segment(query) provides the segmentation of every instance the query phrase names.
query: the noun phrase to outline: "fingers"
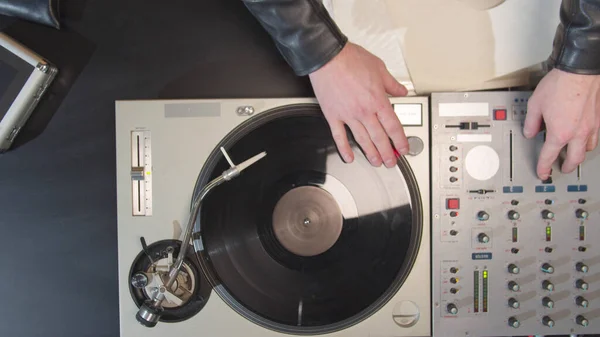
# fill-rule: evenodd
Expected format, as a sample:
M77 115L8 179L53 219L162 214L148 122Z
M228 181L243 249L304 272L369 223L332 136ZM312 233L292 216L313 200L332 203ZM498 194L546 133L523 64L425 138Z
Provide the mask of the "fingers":
M354 158L353 152L349 144L345 127L343 122L339 121L330 121L329 123L333 138L340 153L343 159L347 163L351 163Z
M401 155L406 155L408 152L409 144L402 125L400 121L390 105L389 106L385 105L387 106L378 114L379 121L391 139L395 147Z
M594 151L598 144L599 135L599 131L597 128L592 134L588 140L586 148L587 151Z
M387 70L383 64L382 75L384 88L388 94L394 96L398 97L399 96L403 96L407 95L408 91L405 87L396 80Z
M397 162L397 159L395 155L390 141L388 135L375 115L366 118L363 122L370 136L372 141L375 145L380 154L383 161L386 167L390 168L395 166Z
M587 140L579 138L574 138L569 144L567 150L567 154L566 159L562 166L561 171L568 173L573 172L577 167L580 164L585 160L586 146Z
M532 97L528 104L528 109L524 125L523 133L526 138L531 138L538 134L540 130L542 122L542 113L541 109Z
M371 137L369 133L365 127L360 121L356 120L352 120L347 122L353 134L355 139L361 147L370 163L374 166L378 167L381 166L382 159L376 147L372 142ZM391 150L391 144L390 146L390 152Z
M559 154L563 146L557 142L552 139L548 139L544 144L540 153L537 168L537 174L541 180L546 180L550 176L551 170L552 165L558 157Z

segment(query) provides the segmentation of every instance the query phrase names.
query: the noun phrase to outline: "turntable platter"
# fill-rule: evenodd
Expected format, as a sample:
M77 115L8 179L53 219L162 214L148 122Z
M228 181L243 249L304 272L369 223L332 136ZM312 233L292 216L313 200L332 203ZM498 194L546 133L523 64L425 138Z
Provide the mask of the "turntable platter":
M239 314L262 326L286 333L325 333L342 329L357 323L372 314L388 301L402 285L412 268L421 238L421 200L412 172L405 159L401 158L395 168L373 168L360 152L356 143L351 141L357 154L352 164L345 164L337 152L327 123L317 105L292 105L264 112L249 119L226 136L209 157L199 176L195 190L196 196L202 186L229 167L218 149L223 146L235 161L265 150L268 156L239 177L217 188L206 198L194 228L195 245L199 259L217 294Z

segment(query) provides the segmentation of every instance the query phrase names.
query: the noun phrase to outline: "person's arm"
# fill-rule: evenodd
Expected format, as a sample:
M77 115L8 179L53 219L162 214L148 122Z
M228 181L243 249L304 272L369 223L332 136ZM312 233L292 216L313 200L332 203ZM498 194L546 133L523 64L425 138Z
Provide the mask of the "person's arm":
M277 47L284 58L298 76L307 75L317 70L334 58L346 44L348 40L334 22L320 1L314 0L243 0L244 4L273 39Z
M392 145L403 155L408 152L408 144L402 125L393 110L387 95L402 96L407 95L407 90L390 74L381 60L361 47L349 42L329 15L320 0L243 0L244 4L271 36L282 55L298 76L309 75L317 99L329 124L338 149L345 162L352 162L354 158L346 133L345 126L349 127L371 164L379 167L383 162L388 167L394 167L397 162Z
M550 174L552 164L557 158L563 148L567 145L567 154L561 170L570 173L585 160L585 151L592 151L597 147L600 124L600 0L563 0L560 11L560 24L557 30L549 63L553 68L538 85L528 103L528 112L524 127L524 135L529 138L533 137L540 131L542 122L545 122L547 132L546 139L538 160L537 173L540 179L547 179Z

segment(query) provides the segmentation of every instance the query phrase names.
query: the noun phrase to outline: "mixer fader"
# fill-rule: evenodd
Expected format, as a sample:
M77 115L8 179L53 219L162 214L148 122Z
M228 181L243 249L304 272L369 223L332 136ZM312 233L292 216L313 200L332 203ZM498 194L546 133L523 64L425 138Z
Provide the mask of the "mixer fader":
M600 252L597 247L600 242L600 178L597 173L600 168L599 151L588 152L586 161L570 174L561 173L560 166L565 153L554 164L552 177L542 182L536 175L537 158L544 141L543 131L534 139L526 139L522 132L530 92L480 92L476 93L445 93L432 95L432 223L434 336L493 336L589 334L600 333Z

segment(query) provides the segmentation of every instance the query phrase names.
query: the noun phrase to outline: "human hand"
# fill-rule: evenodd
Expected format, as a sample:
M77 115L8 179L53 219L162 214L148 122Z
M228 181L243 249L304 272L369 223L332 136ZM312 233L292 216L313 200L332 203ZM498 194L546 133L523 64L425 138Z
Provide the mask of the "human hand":
M316 96L331 129L334 140L345 162L350 163L355 159L348 141L345 125L349 127L354 137L361 147L371 164L378 167L384 162L386 167L392 167L396 165L397 161L391 141L400 154L404 155L408 153L408 143L402 126L393 109L387 94L394 96L403 96L407 94L407 89L394 79L381 60L361 47L348 42L341 52L333 59L324 66L309 75Z
M549 177L552 164L558 157L563 147L568 145L566 159L563 164L561 170L566 173L574 171L585 159L585 152L594 150L598 143L598 133L600 125L600 75L582 75L565 72L554 68L541 80L528 103L528 111L524 127L524 136L532 139L540 130L543 119L546 125L546 140L540 153L537 168L537 173L540 179L544 180Z

